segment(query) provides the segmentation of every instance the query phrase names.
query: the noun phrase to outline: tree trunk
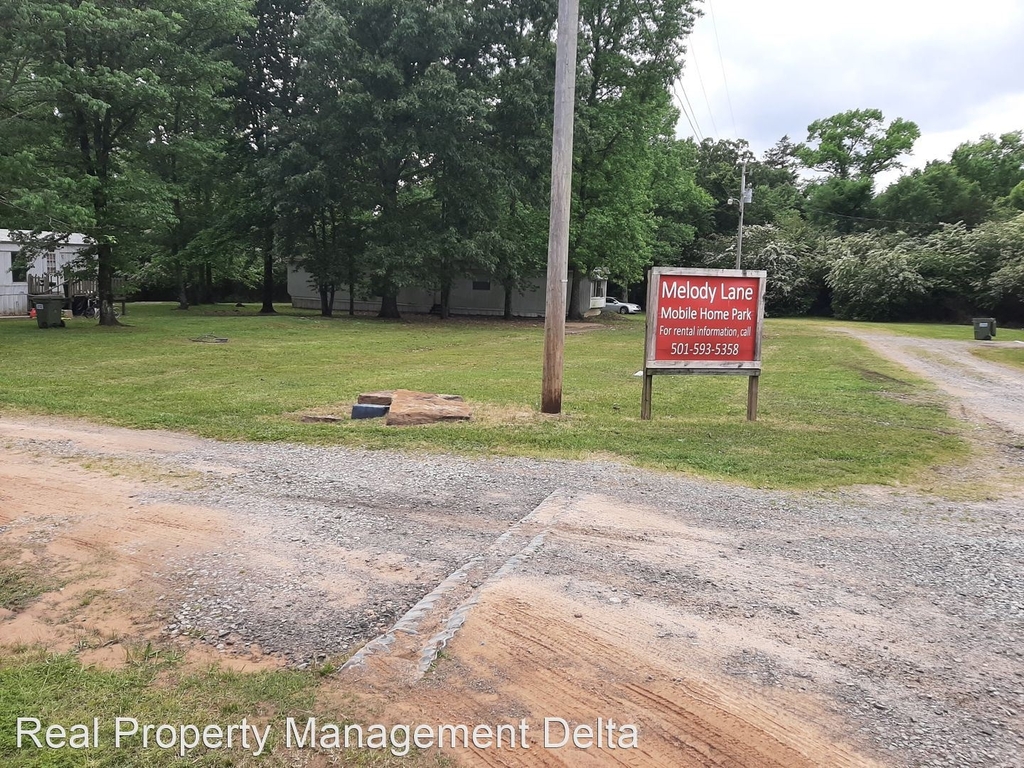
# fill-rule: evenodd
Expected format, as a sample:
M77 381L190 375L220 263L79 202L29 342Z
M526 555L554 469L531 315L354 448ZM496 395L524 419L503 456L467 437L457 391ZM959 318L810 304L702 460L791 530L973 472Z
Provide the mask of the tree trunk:
M504 289L504 297L503 320L511 320L513 316L512 313L513 291L514 289L512 285L506 283L503 285Z
M264 243L263 298L260 314L276 314L273 304L274 292L274 260L273 256L274 244L274 236L273 229L268 226L265 232Z
M401 317L398 306L398 292L397 288L389 286L382 297L381 308L377 317L391 319L400 319Z
M182 310L189 310L189 303L186 288L185 271L180 261L176 266L178 289L178 298L179 304L177 309Z
M354 259L354 249L350 238L348 253L348 291L349 295L348 306L348 312L349 316L354 316L355 310L356 273Z
M212 276L212 267L209 261L204 264L204 283L207 302L212 304L217 302L218 297L215 295Z
M100 301L100 311L99 326L116 326L120 324L114 312L114 303L112 285L113 274L112 263L112 248L110 243L103 243L98 246L98 290Z
M442 287L440 294L440 318L443 320L450 318L450 302L451 286L449 284Z
M580 270L573 270L573 274L567 312L567 319L574 321L580 321L584 319L583 314L579 307L580 301L579 301L582 278Z
M321 304L321 315L324 317L333 317L333 308L335 293L335 287L332 283L331 285L318 285Z

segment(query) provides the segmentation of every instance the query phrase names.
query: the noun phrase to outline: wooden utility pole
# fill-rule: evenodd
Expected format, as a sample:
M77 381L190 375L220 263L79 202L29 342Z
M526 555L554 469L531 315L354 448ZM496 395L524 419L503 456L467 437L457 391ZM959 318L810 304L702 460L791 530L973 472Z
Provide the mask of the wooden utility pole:
M549 234L545 316L545 337L541 411L556 415L561 412L568 261L569 219L570 215L577 43L579 19L579 0L559 0L557 36Z
M739 204L739 221L737 239L737 246L735 267L737 270L741 269L742 255L742 247L744 208L745 203L749 201L746 186L745 176L747 160L743 158L742 162L741 181Z

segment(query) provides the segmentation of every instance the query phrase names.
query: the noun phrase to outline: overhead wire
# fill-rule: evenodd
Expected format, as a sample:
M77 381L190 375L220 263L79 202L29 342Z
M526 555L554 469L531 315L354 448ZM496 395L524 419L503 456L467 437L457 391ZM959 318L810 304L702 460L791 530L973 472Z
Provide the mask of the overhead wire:
M678 85L683 94L682 99L676 87L677 81L672 81L670 91L698 142L702 142L704 137L696 117L696 113L693 109L685 92L685 88L680 81ZM652 50L654 46L644 19L644 15L639 6L637 0L631 0L637 14L638 27L642 30ZM653 7L649 7L649 14L652 21L657 20Z
M690 111L693 116L694 122L702 135L698 136L702 142L704 139L703 131L701 131L698 121L697 122L696 110L694 110L686 92L685 87L680 80L678 83L679 88L682 92L683 97Z
M38 211L33 211L15 204L0 194L0 203L7 206L12 209L35 216L39 215ZM73 226L52 216L47 215L46 217L51 226L54 224L60 225L62 229L69 233L75 230Z
M723 82L725 89L734 134L738 137L738 132L728 84L717 26L712 3L712 0L707 0L707 4L710 12L719 60L723 78Z
M701 74L699 66L693 46L691 45L688 49L689 54L694 66L703 95L708 109L708 114L717 140L720 136L710 103Z

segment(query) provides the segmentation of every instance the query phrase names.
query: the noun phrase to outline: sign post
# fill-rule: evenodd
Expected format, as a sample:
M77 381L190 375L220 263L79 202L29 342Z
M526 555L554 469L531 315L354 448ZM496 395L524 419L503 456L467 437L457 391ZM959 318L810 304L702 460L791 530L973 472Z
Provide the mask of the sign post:
M650 420L652 408L653 376L661 374L688 375L743 375L748 377L747 420L756 421L759 377L761 373L761 343L766 272L759 270L732 270L653 267L649 275L643 393L641 404L641 419Z

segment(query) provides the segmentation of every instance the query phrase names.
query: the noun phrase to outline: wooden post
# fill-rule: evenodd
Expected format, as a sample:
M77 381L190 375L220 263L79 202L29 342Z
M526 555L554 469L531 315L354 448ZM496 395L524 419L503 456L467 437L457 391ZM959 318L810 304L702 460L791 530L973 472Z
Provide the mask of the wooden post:
M556 60L551 193L545 316L545 338L541 409L543 413L556 414L561 412L568 260L569 222L571 195L576 62L579 19L579 0L559 0Z
M747 421L756 421L757 416L759 381L759 375L753 375L748 377L747 413L746 417Z
M641 405L641 420L650 420L652 416L652 398L653 376L645 367L644 374L644 378Z

